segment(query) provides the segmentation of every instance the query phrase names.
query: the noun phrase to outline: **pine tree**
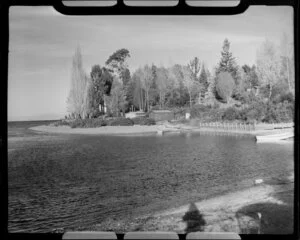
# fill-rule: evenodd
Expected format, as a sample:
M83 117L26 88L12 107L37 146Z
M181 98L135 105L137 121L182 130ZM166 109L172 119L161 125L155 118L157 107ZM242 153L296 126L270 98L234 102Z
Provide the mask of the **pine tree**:
M229 72L232 76L235 81L236 86L237 85L239 80L238 67L236 63L235 58L231 55L233 54L229 51L230 49L230 43L227 38L224 41L222 49L224 50L221 53L222 56L218 66L216 70L216 76L221 72Z
M201 87L201 97L204 97L206 92L207 92L209 84L208 81L207 71L206 70L204 64L202 64L201 72L200 73L199 80Z

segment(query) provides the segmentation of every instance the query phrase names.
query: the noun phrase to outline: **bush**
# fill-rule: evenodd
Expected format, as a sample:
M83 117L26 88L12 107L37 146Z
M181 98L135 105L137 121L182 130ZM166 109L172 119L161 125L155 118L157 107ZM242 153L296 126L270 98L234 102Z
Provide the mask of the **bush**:
M52 124L56 127L61 126L69 126L69 122L68 122L65 120L59 120L61 121L57 121Z
M58 126L69 126L72 128L94 128L104 126L108 125L107 124L107 122L105 120L101 119L75 119L77 120L67 121L63 120L55 122L53 125L57 127Z
M115 118L108 121L108 123L109 126L133 126L134 124L134 123L131 119L127 118Z
M233 107L228 107L230 108L227 108L223 114L222 119L223 120L233 121L234 120L239 120L241 118L240 113L237 109Z
M229 72L222 72L218 74L216 81L216 90L218 95L223 101L228 102L228 101L231 97L235 86L235 84L234 80Z
M153 107L152 105L151 110L161 110L160 106L156 105L154 106Z
M286 101L290 103L294 103L295 99L294 95L290 92L283 94L280 96L280 102L282 102Z
M98 108L96 109L90 113L90 117L93 118L98 118L102 115L104 114L100 112Z
M103 119L88 119L84 120L85 122L85 127L90 128L100 127L103 126L107 126L107 121L106 121Z
M175 108L170 108L167 110L171 110L174 114L175 119L180 119L185 118L185 114L187 109L184 107L177 107Z
M72 128L93 128L105 126L107 125L107 121L106 121L102 119L77 119L69 123L69 126Z
M190 109L191 118L202 118L205 113L210 111L211 109L211 107L206 105L199 104L195 104L197 105L192 106L191 111Z
M156 123L154 119L153 118L141 117L136 117L131 119L134 123L134 125L155 125Z
M73 128L83 128L85 124L84 125L84 120L80 119L76 119L76 120L70 122L70 127Z
M203 122L218 122L222 121L222 118L225 110L223 109L212 109L208 112L204 113L201 119L199 119Z

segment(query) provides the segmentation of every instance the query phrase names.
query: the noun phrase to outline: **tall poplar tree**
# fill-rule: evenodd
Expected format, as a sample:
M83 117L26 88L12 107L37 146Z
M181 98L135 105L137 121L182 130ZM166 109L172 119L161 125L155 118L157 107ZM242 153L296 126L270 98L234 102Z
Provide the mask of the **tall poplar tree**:
M67 110L73 117L78 118L85 118L86 116L86 93L88 81L88 79L83 69L82 58L80 47L77 47L77 48L73 57L71 75L71 86L69 94L67 101Z

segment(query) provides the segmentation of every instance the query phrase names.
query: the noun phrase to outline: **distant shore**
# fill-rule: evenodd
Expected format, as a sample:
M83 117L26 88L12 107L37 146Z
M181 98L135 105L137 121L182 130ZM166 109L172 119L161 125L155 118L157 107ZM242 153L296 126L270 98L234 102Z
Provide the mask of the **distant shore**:
M68 126L57 126L59 127L42 125L43 126L38 126L30 128L31 130L43 132L54 133L80 134L99 135L151 135L155 135L160 131L164 131L165 127L160 125L144 126L137 125L131 126L106 126L95 128L72 128Z
M238 134L250 135L254 136L261 135L266 135L279 133L292 132L294 128L282 129L265 129L261 128L253 131L233 130L226 130L226 131L218 129L202 127L193 127L188 125L182 124L177 124L173 125L167 124L161 124L159 125L144 126L139 125L129 126L106 126L95 128L72 128L68 126L58 126L44 125L32 127L29 129L35 131L51 133L77 134L100 135L130 136L145 135L161 135L169 133L195 132L214 132Z

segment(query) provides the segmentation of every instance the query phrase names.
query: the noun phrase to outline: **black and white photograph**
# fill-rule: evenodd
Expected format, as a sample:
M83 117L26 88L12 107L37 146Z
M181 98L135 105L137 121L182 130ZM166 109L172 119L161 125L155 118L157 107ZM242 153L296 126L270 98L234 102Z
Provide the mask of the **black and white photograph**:
M295 96L294 11L291 6L274 6L253 5L240 15L63 15L50 6L13 6L9 8L8 107L8 232L13 233L63 233L69 231L111 231L118 233L141 231L171 231L180 234L195 232L231 232L239 234L292 234L294 230L294 127Z

